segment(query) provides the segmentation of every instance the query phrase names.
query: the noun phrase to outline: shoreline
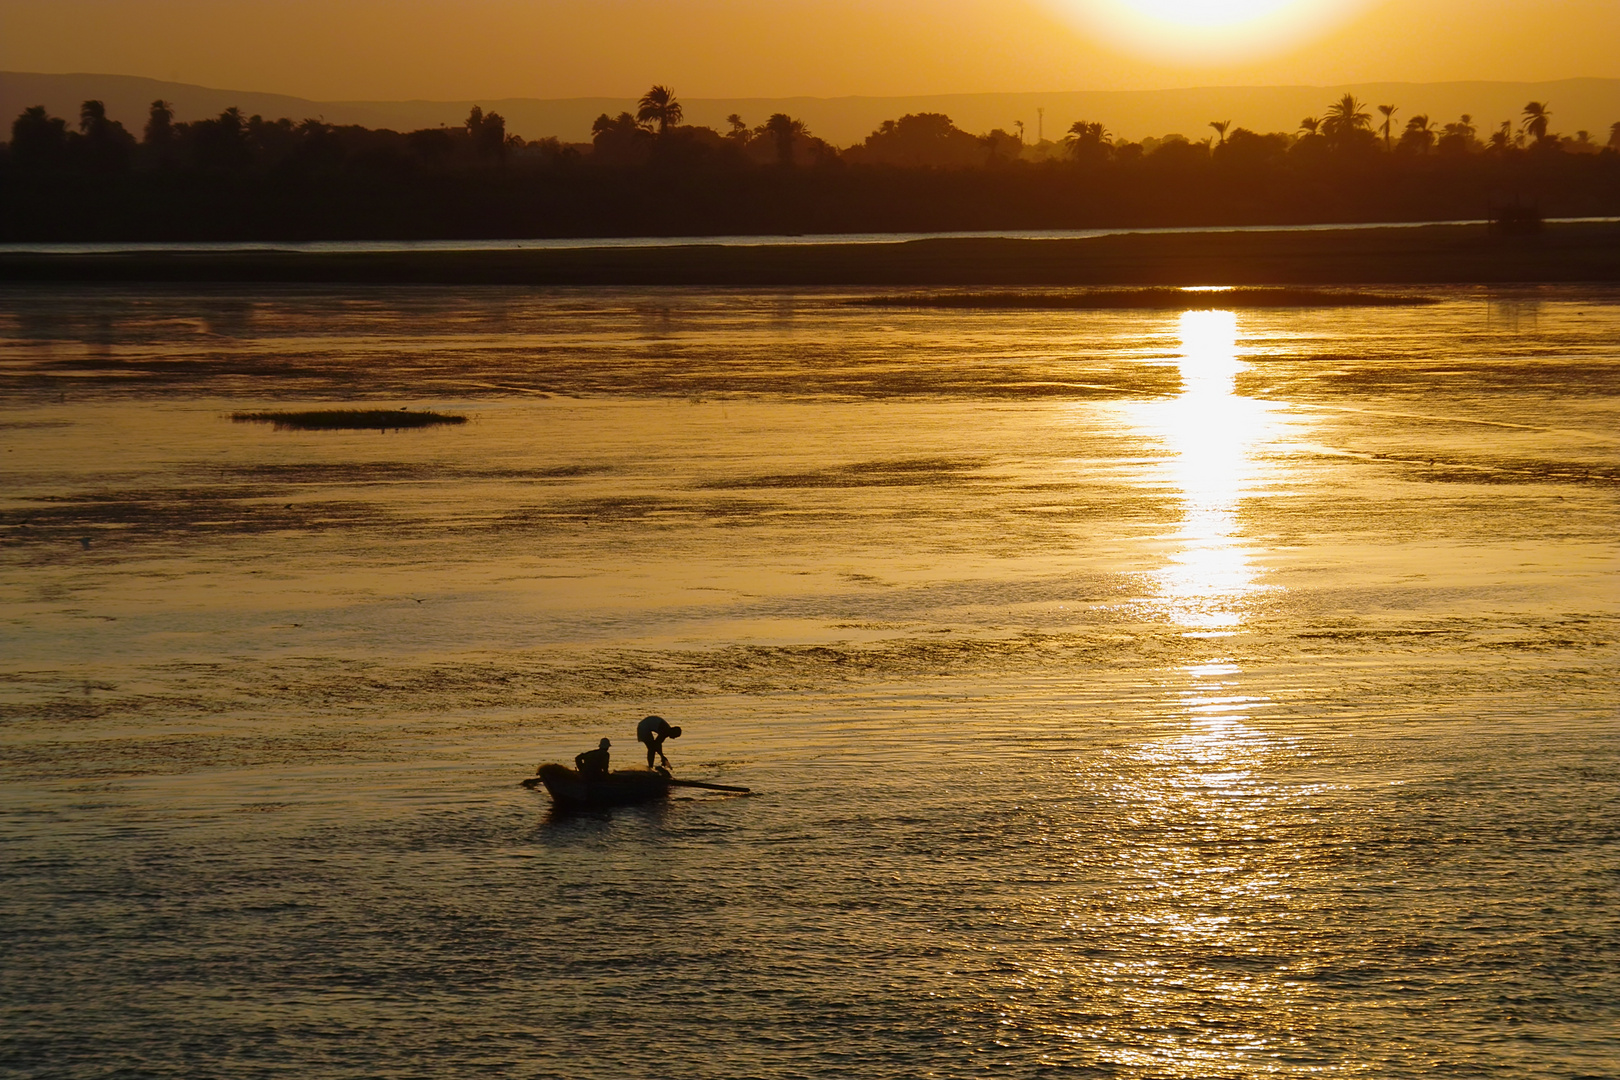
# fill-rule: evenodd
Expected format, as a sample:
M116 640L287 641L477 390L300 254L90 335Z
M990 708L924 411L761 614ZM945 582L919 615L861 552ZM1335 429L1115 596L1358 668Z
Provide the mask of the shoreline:
M81 241L0 243L0 255L90 255L205 254L248 252L295 252L315 254L412 254L422 252L479 253L493 251L601 249L644 249L703 246L740 247L803 247L807 246L899 244L920 240L1048 240L1089 239L1127 235L1180 235L1242 233L1310 233L1439 227L1485 227L1489 222L1483 218L1446 220L1345 222L1282 224L1179 226L1132 226L1083 229L1027 229L906 232L597 236L464 239L167 241ZM1548 218L1547 224L1620 224L1620 217Z
M782 287L790 286L1383 285L1620 282L1620 222L1563 222L1528 236L1501 236L1480 225L1451 224L1383 229L1361 227L1290 232L1125 233L1077 238L942 237L899 241L726 245L697 242L679 245L360 252L258 249L114 252L0 252L0 284L164 283Z

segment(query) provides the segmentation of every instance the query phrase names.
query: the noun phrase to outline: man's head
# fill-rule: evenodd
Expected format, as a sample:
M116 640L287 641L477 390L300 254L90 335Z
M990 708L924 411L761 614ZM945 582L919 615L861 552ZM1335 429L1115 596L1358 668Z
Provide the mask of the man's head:
M609 749L611 744L609 738L601 738L599 745L599 749L604 750L604 751Z
M668 738L677 738L681 736L683 730L678 726L672 726L668 733Z

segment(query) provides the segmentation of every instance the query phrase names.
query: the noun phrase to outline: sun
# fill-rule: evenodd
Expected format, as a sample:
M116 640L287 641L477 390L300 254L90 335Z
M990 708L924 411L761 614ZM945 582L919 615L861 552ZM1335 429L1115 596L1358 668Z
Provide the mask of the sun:
M1216 65L1240 61L1284 50L1330 29L1370 0L1048 0L1060 13L1083 30L1119 48L1151 58Z
M1148 18L1176 26L1195 27L1223 27L1246 23L1254 23L1300 5L1300 0L1124 0L1120 5Z

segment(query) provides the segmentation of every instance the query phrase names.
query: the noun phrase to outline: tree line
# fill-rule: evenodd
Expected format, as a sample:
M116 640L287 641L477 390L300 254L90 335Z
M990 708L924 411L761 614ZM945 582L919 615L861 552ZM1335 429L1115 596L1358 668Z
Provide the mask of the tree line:
M1115 138L1102 121L1076 120L1061 140L1026 141L1022 122L976 136L940 113L919 113L884 122L860 143L840 149L815 136L803 121L780 112L753 126L734 113L723 130L685 123L684 108L669 87L653 86L631 111L597 117L589 144L516 137L499 114L474 107L463 124L408 132L243 115L237 108L203 120L178 122L169 102L154 101L138 138L94 100L83 103L76 126L36 105L16 117L0 157L0 240L494 236L1196 225L1479 217L1504 202L1529 203L1548 215L1620 214L1620 121L1600 140L1588 132L1557 134L1550 102L1528 102L1520 116L1482 129L1468 114L1446 123L1387 104L1372 107L1347 94L1291 132L1257 132L1222 119L1208 122L1209 137Z

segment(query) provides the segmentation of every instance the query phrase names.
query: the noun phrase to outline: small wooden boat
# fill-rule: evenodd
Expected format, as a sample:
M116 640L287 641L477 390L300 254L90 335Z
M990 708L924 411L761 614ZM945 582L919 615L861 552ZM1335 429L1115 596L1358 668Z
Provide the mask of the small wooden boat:
M638 769L613 771L604 776L585 776L575 769L559 764L548 764L540 767L537 779L543 784L559 808L586 808L630 805L655 801L667 797L670 785L668 777L650 770ZM535 786L530 780L526 786Z
M671 787L682 787L748 794L747 788L675 779L660 772L644 769L615 770L604 776L585 776L577 770L560 764L553 763L541 766L536 777L524 781L523 786L532 788L542 783L559 809L597 808L641 804L666 798Z

